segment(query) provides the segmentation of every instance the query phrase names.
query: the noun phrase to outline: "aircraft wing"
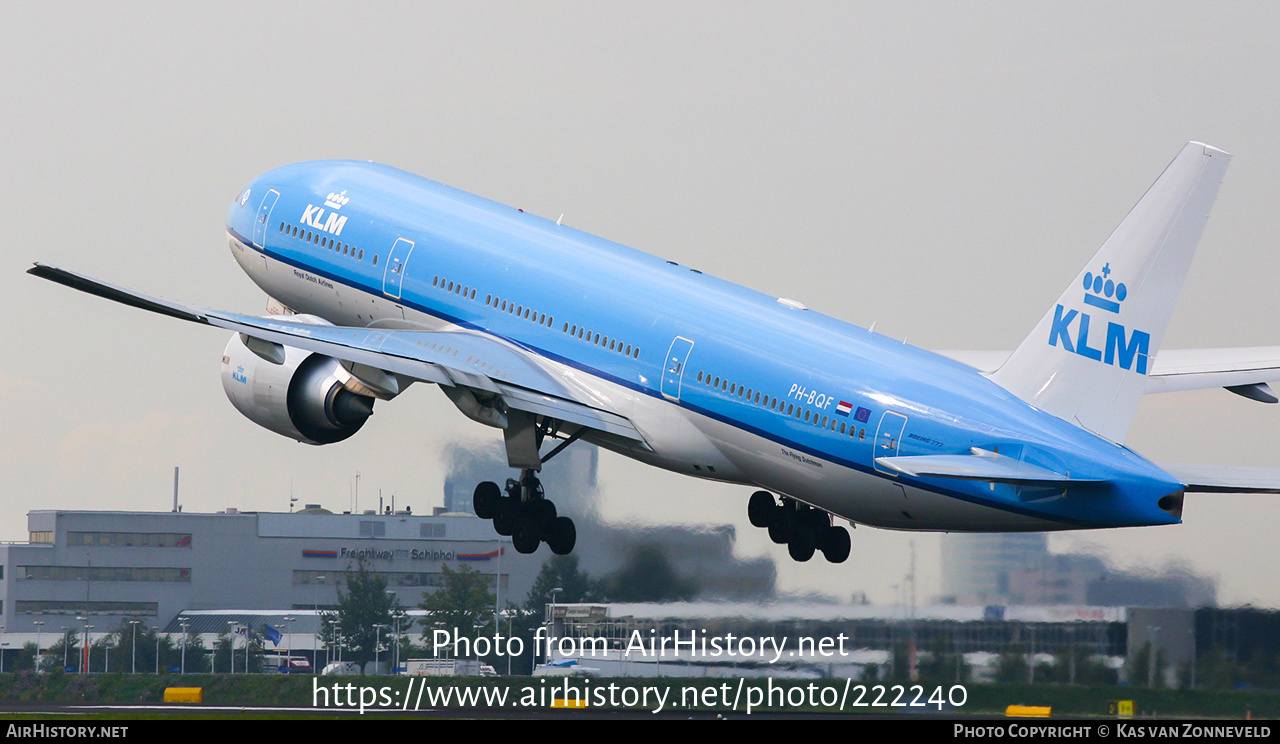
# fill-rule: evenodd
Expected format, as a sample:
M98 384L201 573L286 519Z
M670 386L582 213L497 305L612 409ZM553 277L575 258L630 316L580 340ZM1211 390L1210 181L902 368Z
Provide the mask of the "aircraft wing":
M465 331L449 332L414 331L316 325L287 320L287 316L263 318L221 312L152 297L59 268L37 263L28 273L120 303L180 319L231 330L261 341L302 349L414 379L501 395L508 408L548 417L643 443L645 439L629 420L590 398L589 392L571 386L538 363L532 354L483 334Z
M1144 394L1222 387L1232 392L1260 402L1274 403L1278 400L1268 386L1267 382L1280 381L1280 346L1210 349L1181 349L1161 350L1155 358L1147 378ZM937 352L989 375L1001 366L1010 354L1005 351L952 351Z

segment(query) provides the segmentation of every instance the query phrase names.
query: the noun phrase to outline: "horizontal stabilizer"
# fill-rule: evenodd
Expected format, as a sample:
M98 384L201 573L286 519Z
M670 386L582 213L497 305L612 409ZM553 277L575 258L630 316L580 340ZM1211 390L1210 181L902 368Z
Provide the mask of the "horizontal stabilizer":
M1161 351L1157 356L1146 385L1146 393L1166 392L1217 387L1229 388L1254 386L1262 383L1280 381L1280 346L1212 349L1182 349ZM1243 392L1232 390L1247 397L1253 397ZM1268 402L1265 397L1253 399Z
M1267 403L1276 403L1276 397L1265 383L1280 382L1280 346L1162 350L1154 358L1143 389L1143 394L1222 388L1251 399ZM988 375L1000 367L1009 356L1009 351L946 350L936 353L972 367Z
M877 465L905 475L919 477L942 477L1008 483L1078 483L1101 482L1100 479L1079 478L1047 469L987 450L972 447L970 455L933 455L882 457L876 459Z
M1253 493L1280 494L1280 469L1201 465L1160 465L1163 469L1186 486L1186 492L1221 493Z

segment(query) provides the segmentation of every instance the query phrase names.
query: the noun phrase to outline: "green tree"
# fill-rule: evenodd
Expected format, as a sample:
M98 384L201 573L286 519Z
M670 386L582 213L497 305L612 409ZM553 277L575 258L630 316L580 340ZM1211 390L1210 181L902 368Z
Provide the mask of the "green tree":
M79 657L79 639L78 634L74 629L71 629L59 636L58 640L48 648L41 661L41 670L45 672L63 671L65 666L77 667Z
M30 671L35 669L38 650L36 643L33 641L24 643L11 663L5 667L5 671L19 672L22 671Z
M563 590L555 594L555 601L559 603L577 603L602 601L603 588L580 569L578 555L553 555L544 562L540 571L532 585L525 603L524 608L542 613L546 605L552 602L552 590L558 588Z
M490 577L466 566L454 572L446 565L441 568L444 575L442 586L424 598L419 606L429 613L422 621L423 625L422 639L429 648L433 647L434 631L441 630L448 632L451 637L472 639L492 632L495 606L495 597L490 588Z
M345 589L339 586L336 632L343 642L344 658L362 664L372 661L379 655L377 645L388 646L386 640L393 625L393 612L399 609L398 600L388 592L386 579L370 570L366 562L361 560L354 571L347 571Z
M508 661L505 657L495 660L495 668L504 671L509 667L514 674L530 674L533 669L534 638L537 628L546 622L546 608L552 601L552 590L558 588L563 590L555 593L555 602L560 603L604 602L604 590L602 584L580 569L580 562L576 555L559 556L553 554L543 564L522 606L508 606L503 616L503 626L499 632L507 632L521 639L525 653L520 657Z

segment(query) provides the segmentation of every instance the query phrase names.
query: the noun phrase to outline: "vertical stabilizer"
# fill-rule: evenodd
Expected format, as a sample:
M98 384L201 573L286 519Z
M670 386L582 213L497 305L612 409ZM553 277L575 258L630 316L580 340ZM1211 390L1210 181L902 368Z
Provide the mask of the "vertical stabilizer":
M1188 143L1017 349L991 379L1033 405L1117 443L1123 441L1140 398L1231 155L1199 142Z

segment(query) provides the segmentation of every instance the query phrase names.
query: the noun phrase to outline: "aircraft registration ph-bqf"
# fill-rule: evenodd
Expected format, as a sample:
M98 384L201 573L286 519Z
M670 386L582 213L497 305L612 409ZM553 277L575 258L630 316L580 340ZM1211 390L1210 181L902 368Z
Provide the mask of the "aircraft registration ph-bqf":
M1220 149L1189 142L1013 353L935 354L774 297L393 168L354 160L309 162L273 169L251 182L229 208L227 229L231 253L268 298L268 317L233 314L162 300L41 263L29 273L136 307L234 331L221 362L224 389L242 414L272 431L312 444L337 443L361 429L377 401L391 399L415 381L436 383L468 418L502 431L509 463L522 477L477 485L474 510L527 554L544 542L557 554L571 552L577 533L538 484L540 465L579 439L676 473L758 488L747 503L750 520L802 562L818 551L837 563L850 555L850 534L832 520L904 530L1028 531L1178 524L1186 491L1280 492L1280 470L1154 465L1122 444L1143 394L1220 386L1256 401L1277 402L1266 383L1280 378L1280 347L1161 352L1161 341L1230 157Z

